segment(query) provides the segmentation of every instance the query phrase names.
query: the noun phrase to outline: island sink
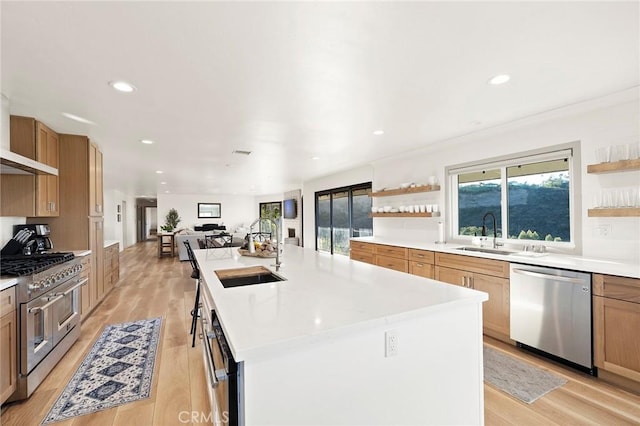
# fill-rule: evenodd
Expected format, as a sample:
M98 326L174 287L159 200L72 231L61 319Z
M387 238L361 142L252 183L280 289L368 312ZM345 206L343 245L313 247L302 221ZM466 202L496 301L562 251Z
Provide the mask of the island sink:
M214 271L224 288L228 288L242 286L275 282L287 280L285 278L273 272L267 268L260 266L253 267L239 268Z

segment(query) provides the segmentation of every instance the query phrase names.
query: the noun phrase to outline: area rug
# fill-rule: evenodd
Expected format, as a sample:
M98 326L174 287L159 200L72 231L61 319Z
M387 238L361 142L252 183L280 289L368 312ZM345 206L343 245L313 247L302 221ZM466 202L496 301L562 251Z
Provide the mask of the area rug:
M161 317L107 326L48 413L42 423L44 425L103 410L149 397L151 388L162 320Z
M495 387L529 404L551 391L565 384L568 381L561 377L510 356L494 349L484 346L484 380Z

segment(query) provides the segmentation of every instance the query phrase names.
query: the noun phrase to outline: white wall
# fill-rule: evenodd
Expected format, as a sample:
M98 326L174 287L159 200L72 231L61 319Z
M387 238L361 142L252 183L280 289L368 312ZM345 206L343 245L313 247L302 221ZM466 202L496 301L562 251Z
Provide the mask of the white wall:
M304 238L304 246L310 248L315 248L315 193L319 191L362 183L372 181L373 177L373 167L369 165L365 165L354 169L308 181L303 184L302 195L304 199L304 205L302 210L304 217L304 224L303 228ZM374 182L374 189L376 187Z
M178 225L178 229L187 228L192 228L196 225L201 225L205 223L216 223L220 225L224 224L229 232L242 225L248 226L251 222L257 218L258 205L255 200L255 197L250 195L202 194L159 194L157 199L158 215L158 227L165 225L165 218L168 212L171 208L175 208L177 211L181 220ZM197 203L221 203L221 218L198 219L197 214Z
M436 175L440 183L444 183L444 170L446 166L576 141L581 141L581 184L582 256L621 260L640 263L640 218L587 218L587 209L592 207L595 193L603 189L640 185L640 172L636 171L601 175L586 173L587 165L595 163L595 152L597 147L637 142L640 138L640 109L636 93L625 92L618 94L543 114L506 125L468 135L419 150L399 155L392 158L375 162L367 175L368 168L360 168L304 183L305 207L305 224L304 229L307 247L314 247L313 241L315 230L313 192L372 179L374 190L384 187L396 187L402 182L425 183L430 175ZM442 218L374 218L374 235L404 240L434 242L437 238L438 221L446 218L446 210ZM409 199L431 204L438 203L443 210L445 201L445 188L441 192L409 196ZM595 229L603 224L612 227L608 237L601 237ZM374 205L397 201L391 197L387 199L374 199Z
M121 251L130 246L136 243L136 202L135 198L117 190L104 190L104 240L115 240L119 241ZM117 222L117 206L121 205L121 222ZM127 225L126 236L126 242L125 239L123 225ZM126 201L126 211L123 211L123 201Z

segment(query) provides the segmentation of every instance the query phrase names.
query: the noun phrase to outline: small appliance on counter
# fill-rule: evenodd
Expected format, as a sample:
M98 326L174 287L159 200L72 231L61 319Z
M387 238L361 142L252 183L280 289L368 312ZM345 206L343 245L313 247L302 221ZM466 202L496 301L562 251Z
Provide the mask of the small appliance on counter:
M0 254L4 256L22 254L26 255L46 253L53 249L53 244L50 238L50 229L49 225L43 224L25 224L23 225L14 225L14 236L2 249Z

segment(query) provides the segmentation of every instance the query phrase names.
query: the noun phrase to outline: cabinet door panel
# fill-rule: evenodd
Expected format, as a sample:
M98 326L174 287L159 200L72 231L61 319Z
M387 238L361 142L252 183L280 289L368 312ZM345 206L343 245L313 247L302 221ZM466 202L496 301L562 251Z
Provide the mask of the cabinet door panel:
M409 260L424 263L434 264L435 256L434 252L424 250L414 249L409 249L408 252Z
M375 264L375 255L372 253L368 252L356 251L352 250L350 253L350 258L353 260L361 261L366 263Z
M472 287L477 290L485 292L489 294L489 300L483 303L483 327L485 330L493 330L506 336L510 336L510 283L509 279L488 276L480 274L474 274L472 280Z
M640 304L597 296L593 296L594 305L595 347L595 363L597 367L636 381L640 381L640 332Z
M432 264L414 261L409 261L409 273L427 278L433 279L435 274L434 270L434 266Z
M470 275L464 271L460 270L438 266L435 269L435 279L441 281L452 284L463 286L465 286L469 279Z
M408 261L394 257L383 256L377 255L375 257L376 265L390 269L396 270L402 272L408 272Z
M401 247L392 246L376 244L375 247L375 251L376 255L381 255L385 257L393 257L405 260L407 259L407 248Z
M16 310L0 317L0 404L7 400L16 389L17 385L17 350L16 329L17 325L16 320Z

